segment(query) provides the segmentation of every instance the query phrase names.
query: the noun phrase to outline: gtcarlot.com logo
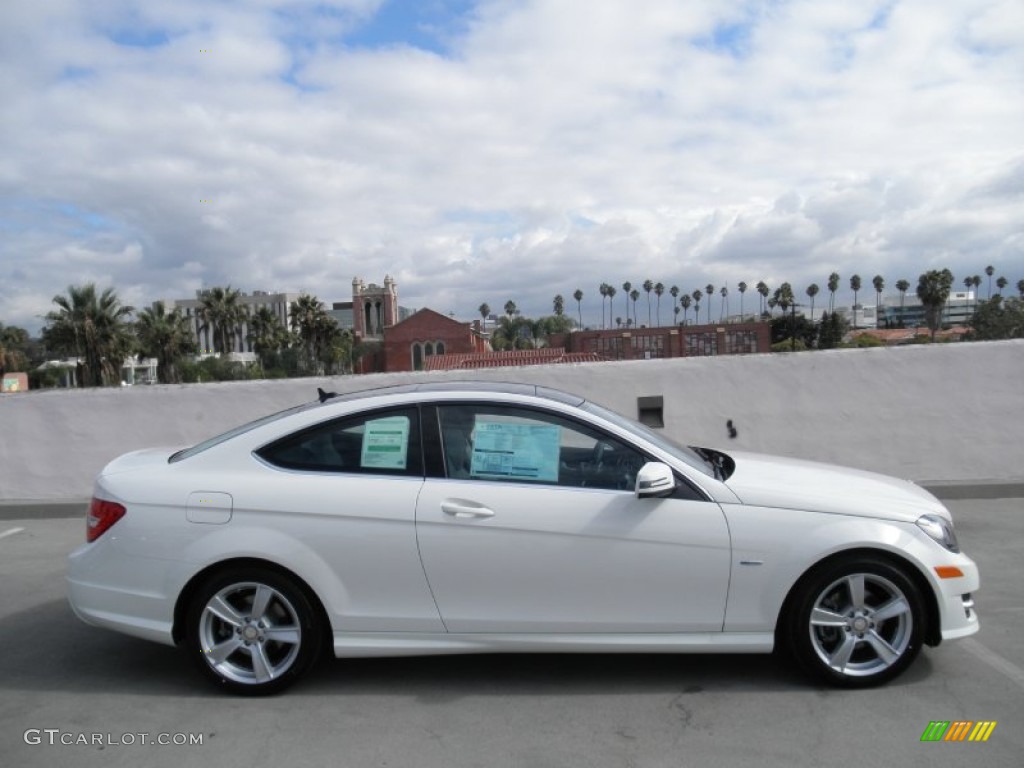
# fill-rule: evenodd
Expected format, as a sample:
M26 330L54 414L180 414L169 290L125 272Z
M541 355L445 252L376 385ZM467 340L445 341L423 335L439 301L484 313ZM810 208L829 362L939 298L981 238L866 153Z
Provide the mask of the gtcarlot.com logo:
M203 733L124 733L120 734L72 732L49 728L45 729L32 728L25 731L23 735L24 742L29 745L96 746L115 746L152 745L159 746L194 746L203 744Z
M970 741L983 742L988 740L997 725L997 721L931 721L920 738L921 742L954 741Z

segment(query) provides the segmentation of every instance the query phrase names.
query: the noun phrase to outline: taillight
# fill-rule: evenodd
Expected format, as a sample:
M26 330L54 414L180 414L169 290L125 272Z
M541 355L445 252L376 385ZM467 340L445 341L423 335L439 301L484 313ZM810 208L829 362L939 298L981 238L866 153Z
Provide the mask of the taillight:
M87 542L93 542L127 513L126 508L121 504L92 497L87 518L87 530L86 534Z

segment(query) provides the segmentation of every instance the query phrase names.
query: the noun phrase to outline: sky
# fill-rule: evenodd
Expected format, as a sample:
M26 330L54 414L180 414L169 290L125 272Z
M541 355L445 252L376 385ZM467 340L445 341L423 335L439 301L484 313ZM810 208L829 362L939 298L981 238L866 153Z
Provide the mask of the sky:
M56 295L85 282L115 288L122 302L140 307L221 284L249 291L308 291L328 304L350 299L353 277L376 283L394 277L403 307L427 307L468 321L485 301L497 312L511 298L525 316L550 315L556 293L574 315L578 288L585 325L600 325L600 283L618 286L613 313L624 315L622 283L662 282L683 292L728 287L730 312L738 311L738 282L750 284L744 308L756 306L755 284L790 282L799 297L812 282L823 289L833 270L841 276L840 302L850 303L849 276L863 277L862 301L873 301L872 277L881 274L891 296L897 281L947 266L957 279L980 273L990 264L1014 286L1024 275L1024 3L1019 0L326 0L3 0L0 14L0 323L38 330Z

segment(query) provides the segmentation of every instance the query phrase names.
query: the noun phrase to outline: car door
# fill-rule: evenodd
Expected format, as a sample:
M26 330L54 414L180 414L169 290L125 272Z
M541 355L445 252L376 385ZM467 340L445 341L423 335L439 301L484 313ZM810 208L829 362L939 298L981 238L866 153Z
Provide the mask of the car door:
M729 535L723 513L715 502L678 497L637 499L634 490L636 474L647 458L637 449L588 425L552 412L527 408L464 403L438 406L438 439L444 459L444 477L427 477L419 497L416 514L417 536L425 572L446 628L452 633L665 633L718 631L722 630L730 567Z
M267 469L261 481L241 491L242 504L259 522L270 521L305 550L316 554L314 559L305 559L300 566L317 576L320 595L334 625L348 631L444 631L423 572L416 541L414 513L424 477L418 408L407 406L352 415L316 425L275 441L255 452Z

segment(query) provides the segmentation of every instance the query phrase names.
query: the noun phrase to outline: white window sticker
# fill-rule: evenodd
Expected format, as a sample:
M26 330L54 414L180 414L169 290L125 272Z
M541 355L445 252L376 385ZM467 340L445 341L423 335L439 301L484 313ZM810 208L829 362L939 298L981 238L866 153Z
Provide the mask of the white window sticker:
M366 421L362 442L361 459L361 468L406 469L410 426L410 419L405 416L394 416Z
M557 482L559 465L560 426L541 424L516 424L482 421L478 419L475 426L471 471L471 476L490 479L533 480Z

